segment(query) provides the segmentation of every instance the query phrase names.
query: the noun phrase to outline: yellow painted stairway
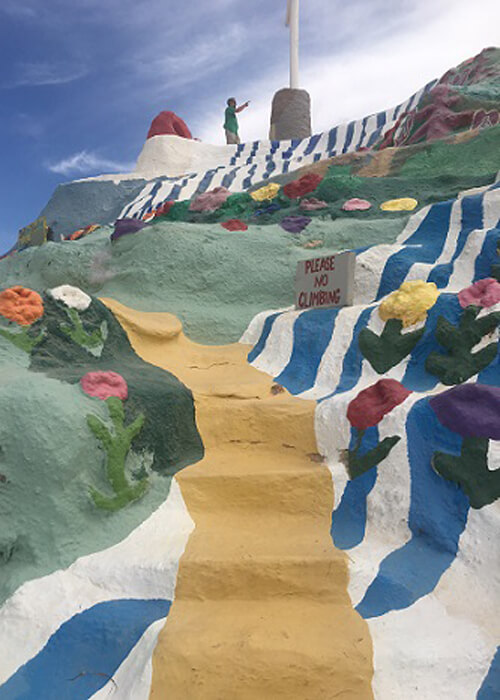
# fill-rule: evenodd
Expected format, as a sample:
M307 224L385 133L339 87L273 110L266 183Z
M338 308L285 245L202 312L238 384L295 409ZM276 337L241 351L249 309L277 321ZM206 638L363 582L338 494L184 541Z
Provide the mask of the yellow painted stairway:
M137 353L147 361L171 371L193 391L197 422L206 450L204 460L181 471L176 477L188 509L196 525L180 564L174 602L154 654L152 700L309 700L337 698L353 700L372 698L372 649L368 627L352 607L347 591L347 562L345 554L335 549L329 536L334 491L329 470L317 461L314 433L314 403L297 399L284 392L274 393L271 378L247 365L245 345L201 346L186 340L180 323L173 315L136 312L111 299L103 299L124 327Z

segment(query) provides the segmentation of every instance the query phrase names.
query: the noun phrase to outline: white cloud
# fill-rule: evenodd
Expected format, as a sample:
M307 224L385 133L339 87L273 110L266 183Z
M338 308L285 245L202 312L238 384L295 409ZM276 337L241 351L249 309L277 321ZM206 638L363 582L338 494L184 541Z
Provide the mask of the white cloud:
M104 158L93 152L84 150L80 152L63 159L55 163L46 164L46 167L52 172L66 176L78 174L96 174L114 172L122 173L131 171L135 168L135 163L127 163L119 162Z
M13 88L24 86L37 86L58 85L72 82L85 76L88 71L84 66L73 66L66 64L60 64L45 62L27 62L19 65L17 75L10 82L2 87Z
M348 43L343 49L312 58L302 55L301 84L312 94L313 132L324 131L340 123L395 106L434 78L438 78L449 69L488 46L495 44L500 23L500 7L495 0L483 0L481 7L466 0L442 0L435 4L421 2L416 13L411 16L406 26L399 25L396 31L363 44L363 33L355 44ZM282 65L259 79L240 83L237 98L241 101L252 99L251 107L240 115L240 134L244 141L268 137L271 101L275 91L287 85L288 76ZM205 141L216 144L225 142L220 120L224 105L221 99L221 107L205 115L196 135Z

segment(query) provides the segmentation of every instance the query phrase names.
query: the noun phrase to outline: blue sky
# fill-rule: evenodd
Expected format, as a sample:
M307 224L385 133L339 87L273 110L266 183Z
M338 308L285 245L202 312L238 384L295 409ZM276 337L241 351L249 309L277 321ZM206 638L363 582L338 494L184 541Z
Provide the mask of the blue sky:
M132 169L153 117L163 109L173 110L185 119L195 136L214 143L223 143L221 120L227 96L253 102L240 119L240 132L247 140L267 136L271 96L288 82L288 33L284 26L286 0L133 0L0 0L0 254L15 242L18 229L36 218L58 183L82 177ZM313 102L313 130L320 131L339 123L398 103L445 70L495 42L500 20L500 10L496 0L412 0L301 0L301 84L310 91Z

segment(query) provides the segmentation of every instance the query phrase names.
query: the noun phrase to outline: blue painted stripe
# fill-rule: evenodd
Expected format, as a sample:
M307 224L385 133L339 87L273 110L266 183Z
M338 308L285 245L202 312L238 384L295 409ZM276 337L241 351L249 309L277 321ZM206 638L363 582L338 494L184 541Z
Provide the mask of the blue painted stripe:
M267 339L271 331L275 321L281 314L281 312L277 312L268 316L265 321L260 337L258 341L254 347L248 355L248 362L251 363L259 356L264 349Z
M354 132L354 130L356 123L355 121L351 121L348 125L347 127L346 134L344 141L344 145L342 151L342 153L346 153L348 151L351 144Z
M376 116L376 123L378 128L382 128L386 123L386 112L379 112Z
M215 169L211 169L206 172L197 187L195 191L193 196L201 194L207 191L209 187L212 182L217 170Z
M255 163L249 170L247 176L243 182L243 189L247 189L251 187L252 181L253 176L254 176L257 169L257 165Z
M405 243L403 248L389 257L382 272L377 297L379 299L398 288L405 279L412 265L417 262L432 263L438 258L445 244L449 229L451 210L454 199L431 206L424 219L413 234Z
M293 394L297 394L307 390L314 386L321 359L330 341L340 309L314 309L306 311L299 315L294 325L293 332L293 349L289 363L275 380L279 384L286 387Z
M331 536L336 547L343 550L351 549L363 541L366 529L367 511L367 499L376 482L377 476L377 465L359 477L347 483L339 505L332 515ZM360 457L373 448L379 443L379 434L378 427L374 426L367 429L364 433L359 451ZM354 450L358 437L358 430L351 427L351 438L348 450Z
M328 153L332 153L336 147L337 137L338 131L338 127L334 127L336 128L331 129L329 133L328 142L328 147L327 149Z
M485 236L481 250L475 261L474 276L474 282L480 279L491 276L492 270L492 265L500 262L498 251L500 244L500 222L498 227L489 230Z
M369 148L378 140L382 133L382 128L376 128L372 133L368 141L367 146Z
M352 339L347 352L344 357L343 362L342 371L339 382L335 390L330 394L320 400L326 400L337 394L344 393L354 388L360 379L362 371L363 356L360 350L358 338L362 329L366 327L373 311L377 307L371 306L362 311L354 327Z
M438 319L441 315L456 326L463 311L455 294L443 293L439 297L435 305L429 310L425 327L424 334L412 351L402 382L405 387L413 391L429 391L435 387L439 381L437 377L428 373L425 367L426 360L431 352L443 352L444 348L437 342L435 335Z
M391 553L381 562L377 576L368 588L362 600L356 609L364 618L378 617L392 610L400 610L410 606L417 600L433 591L441 577L456 557L460 535L465 529L469 507L469 500L459 486L444 479L433 470L431 462L434 452L441 451L459 456L463 439L440 424L426 398L413 405L407 417L406 428L411 480L410 508L408 523L413 538L403 546Z
M305 156L309 155L314 152L315 149L321 137L321 134L316 134L310 138L309 143L307 147L304 152Z
M85 700L104 687L141 638L148 627L154 622L167 616L171 605L169 600L115 600L98 604L68 620L52 635L43 649L32 659L22 666L17 671L0 689L0 700Z
M497 650L487 674L477 694L477 700L500 700L500 647L497 647Z
M447 286L454 267L454 263L462 252L469 236L472 230L482 228L483 224L483 204L484 194L481 193L463 198L461 203L462 221L454 253L450 261L434 267L428 277L428 282L434 282L439 288L443 288Z
M354 150L356 151L360 149L362 146L366 133L366 129L368 117L365 117L362 121L362 128L359 140L358 141Z
M240 168L236 168L231 171L230 172L225 174L222 181L222 186L227 188L228 189L229 189L237 174Z
M147 211L149 205L153 202L154 198L161 188L163 184L162 180L155 182L155 183L150 193L149 197L147 201L140 210L136 218L142 218Z

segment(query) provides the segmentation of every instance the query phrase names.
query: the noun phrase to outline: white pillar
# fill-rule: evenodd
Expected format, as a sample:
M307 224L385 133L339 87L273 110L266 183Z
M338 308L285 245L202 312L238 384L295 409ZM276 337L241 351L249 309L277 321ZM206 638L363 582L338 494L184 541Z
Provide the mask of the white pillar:
M299 0L288 0L287 13L287 25L290 29L290 89L299 89Z

